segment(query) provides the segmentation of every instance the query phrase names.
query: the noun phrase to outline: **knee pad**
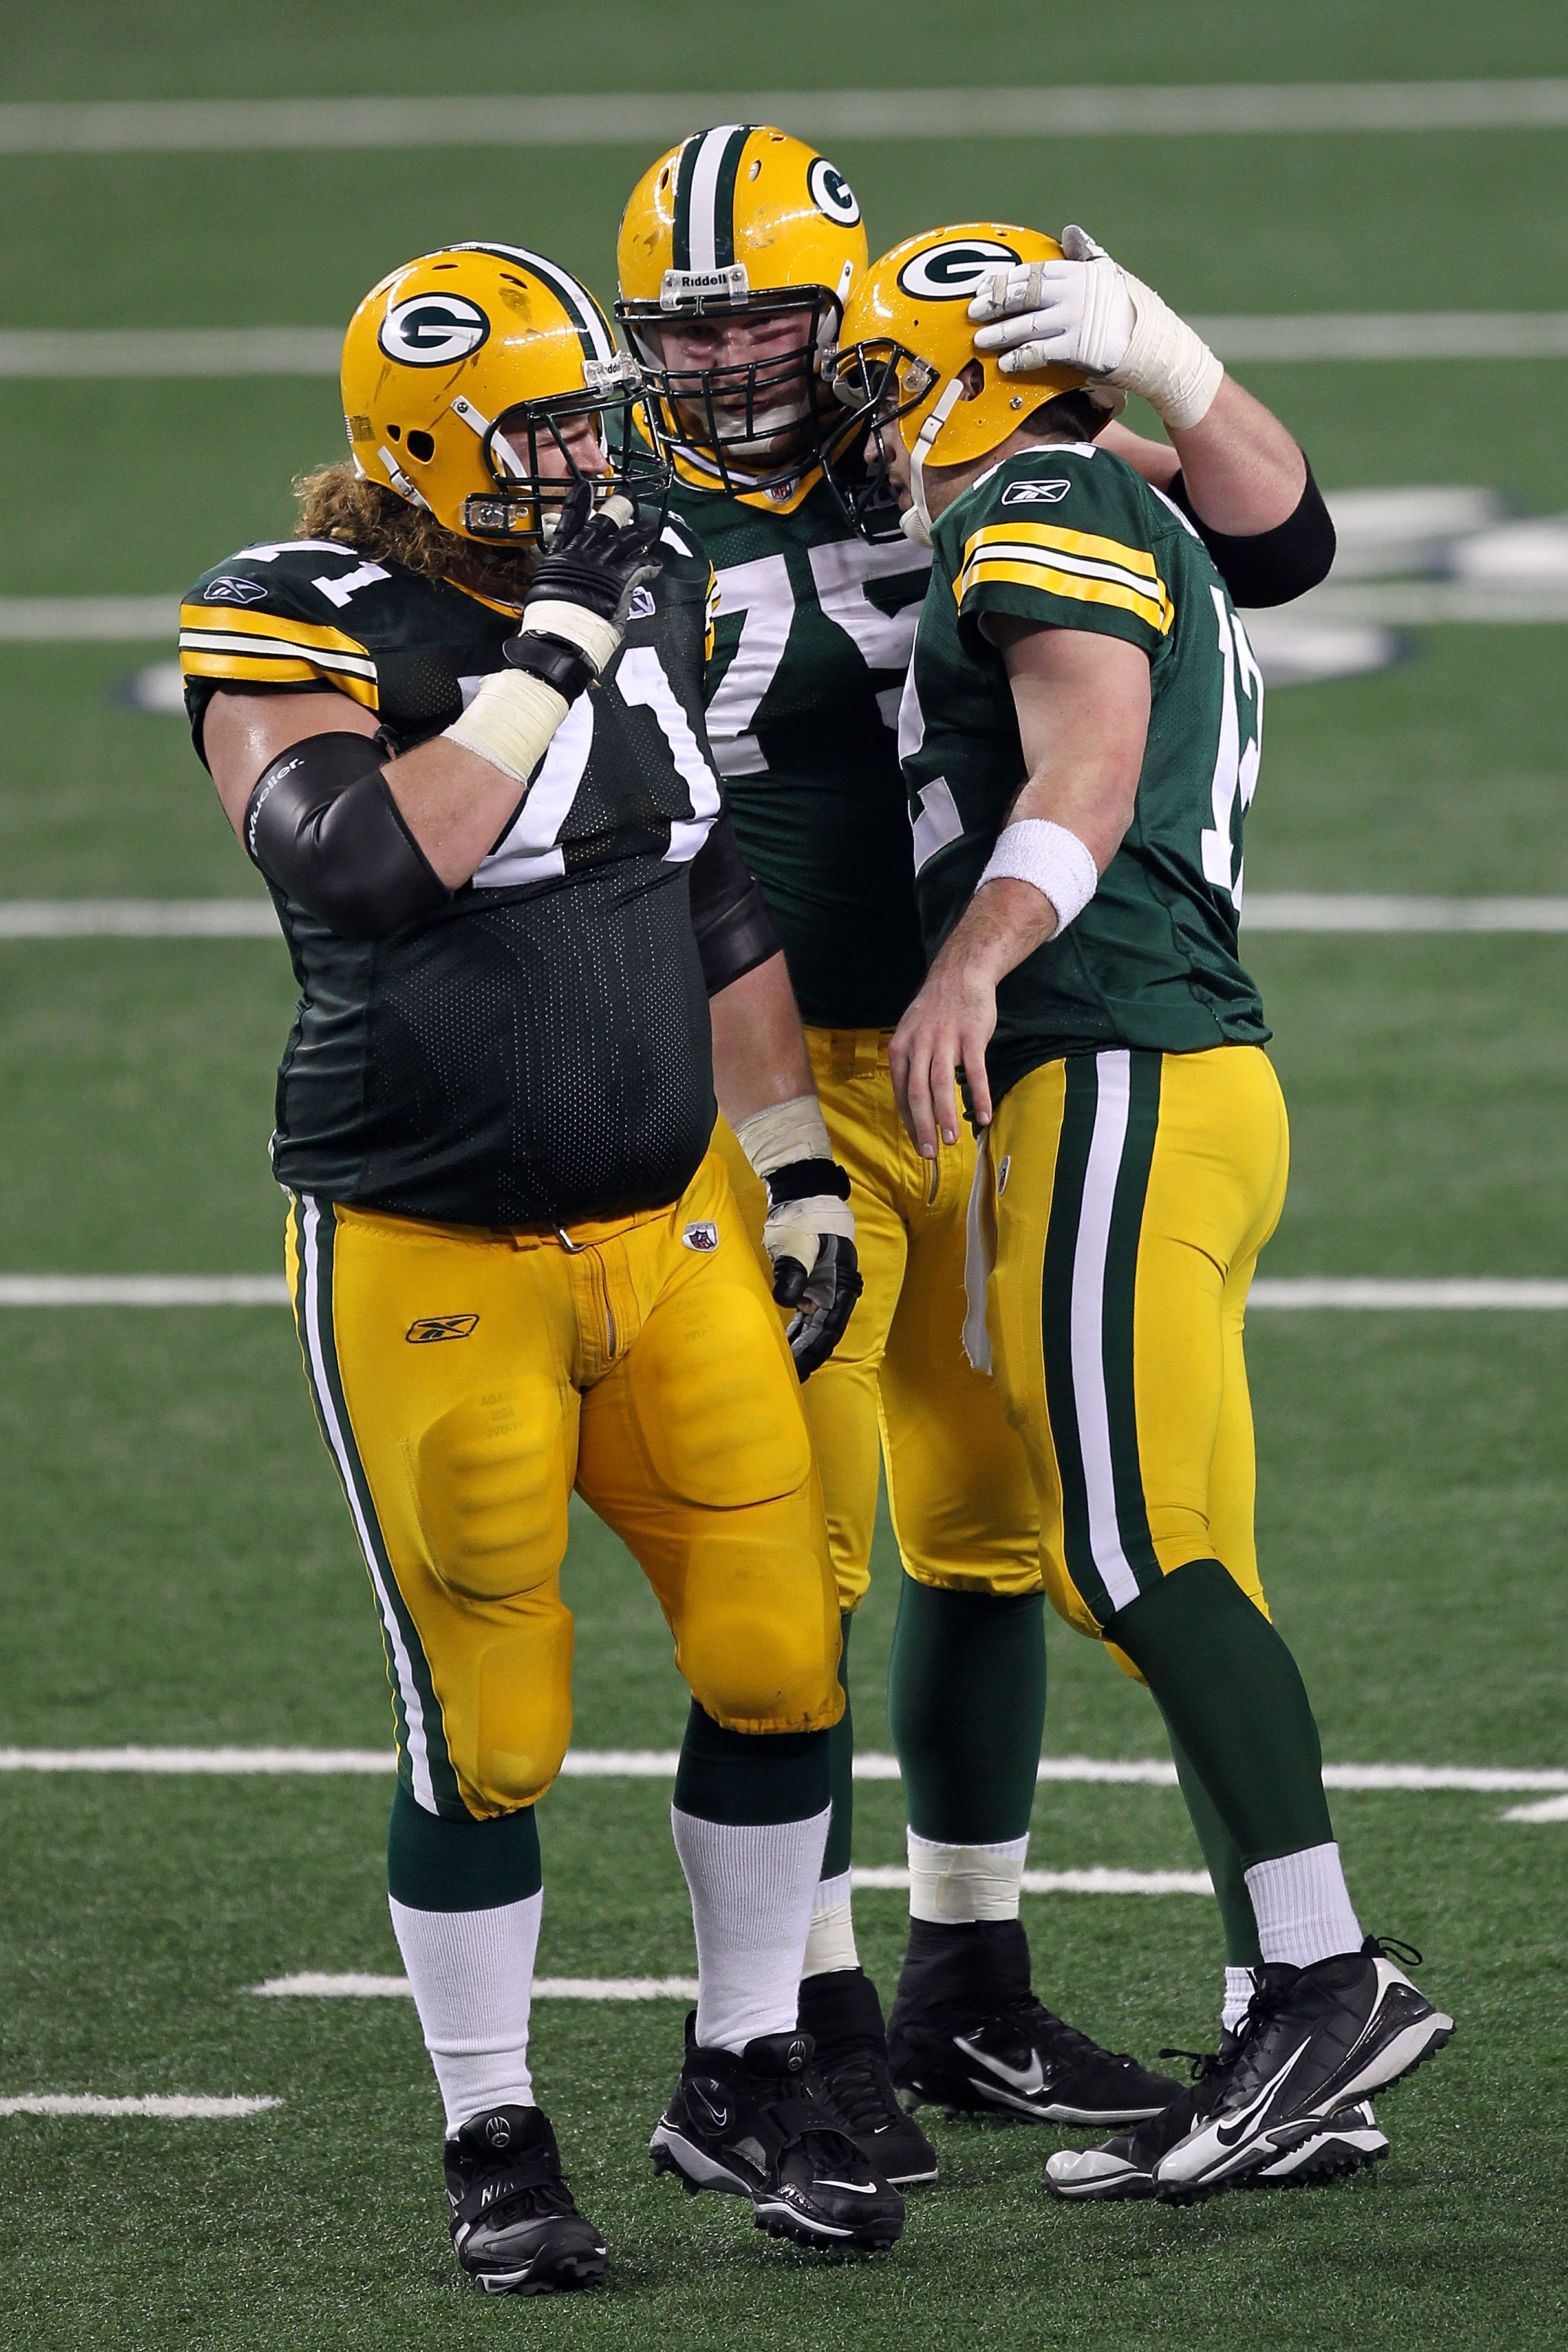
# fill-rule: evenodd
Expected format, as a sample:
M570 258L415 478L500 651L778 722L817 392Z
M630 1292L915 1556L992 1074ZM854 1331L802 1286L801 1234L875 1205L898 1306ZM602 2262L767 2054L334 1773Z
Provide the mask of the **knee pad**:
M471 1762L454 1751L454 1761L491 1808L501 1811L532 1803L546 1792L557 1776L570 1739L573 1625L570 1612L556 1596L523 1628L488 1643L478 1655Z
M632 1395L638 1429L654 1475L669 1495L705 1508L737 1509L794 1496L811 1473L811 1454L797 1381L770 1306L739 1283L706 1282L647 1326L638 1342L640 1359Z
M566 1456L566 1420L559 1390L548 1380L521 1380L466 1397L427 1428L410 1452L410 1471L419 1514L436 1577L455 1595L473 1600L504 1600L527 1592L554 1574L566 1548L570 1474Z
M772 1732L826 1729L842 1715L843 1691L838 1678L840 1617L828 1564L810 1545L737 1531L698 1538L692 1545L675 1631L677 1662L695 1700L712 1718L733 1731Z

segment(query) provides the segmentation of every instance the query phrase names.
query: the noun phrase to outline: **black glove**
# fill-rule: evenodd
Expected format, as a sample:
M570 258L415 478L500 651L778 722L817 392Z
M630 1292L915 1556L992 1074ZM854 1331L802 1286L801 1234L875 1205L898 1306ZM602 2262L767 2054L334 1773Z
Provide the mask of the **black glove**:
M774 1272L773 1297L778 1304L797 1309L785 1333L801 1382L832 1355L862 1288L848 1203L849 1178L835 1163L815 1159L792 1162L771 1171L765 1179L770 1209L763 1234ZM813 1246L813 1260L809 1273L803 1253Z
M595 512L591 483L586 478L576 482L561 508L554 537L529 580L519 633L502 648L507 662L542 678L571 699L602 673L618 650L633 591L657 576L662 567L655 552L658 523L638 525L631 502L618 495Z

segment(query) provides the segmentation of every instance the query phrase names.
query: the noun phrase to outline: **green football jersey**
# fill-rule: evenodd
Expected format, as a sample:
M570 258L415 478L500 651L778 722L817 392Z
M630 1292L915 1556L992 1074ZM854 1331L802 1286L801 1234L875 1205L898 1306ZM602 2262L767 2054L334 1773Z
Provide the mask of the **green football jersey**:
M707 730L742 850L763 891L779 934L803 1019L820 1026L859 1028L893 1027L924 978L906 800L898 768L895 720L928 573L926 554L908 543L871 547L850 531L827 485L820 480L787 510L675 485L674 506L716 566L719 601L708 680Z
M1186 517L1121 460L1087 444L1048 445L1009 457L973 485L936 520L933 572L901 719L901 746L914 824L917 895L927 950L932 955L967 904L1027 774L1006 667L980 625L986 611L1120 636L1150 658L1152 709L1132 825L1089 904L1064 933L1031 953L998 988L998 1028L987 1059L994 1097L1046 1059L1112 1045L1183 1052L1268 1039L1260 995L1238 957L1243 817L1257 784L1264 695L1259 667L1219 572Z
M674 522L664 532L661 575L634 593L622 650L597 687L576 700L494 846L469 882L433 916L377 941L346 940L275 887L273 894L301 992L278 1076L274 1171L290 1189L432 1221L498 1228L616 1215L676 1199L704 1156L715 1120L708 1004L691 921L688 870L722 804L704 732L702 695L709 565ZM333 730L328 686L377 714L392 749L403 751L455 719L517 628L517 614L330 541L250 547L204 575L183 602L180 646L197 751L209 699L219 691L314 693L301 711L300 735Z

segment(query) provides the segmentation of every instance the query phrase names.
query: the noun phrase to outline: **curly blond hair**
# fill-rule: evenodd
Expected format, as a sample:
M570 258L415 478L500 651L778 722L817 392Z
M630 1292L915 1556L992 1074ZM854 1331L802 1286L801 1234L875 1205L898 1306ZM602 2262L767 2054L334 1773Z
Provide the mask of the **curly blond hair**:
M533 549L485 545L445 529L427 509L415 507L386 487L357 474L350 459L318 467L296 479L292 487L298 507L295 537L338 541L433 581L454 579L503 603L520 604L536 561Z

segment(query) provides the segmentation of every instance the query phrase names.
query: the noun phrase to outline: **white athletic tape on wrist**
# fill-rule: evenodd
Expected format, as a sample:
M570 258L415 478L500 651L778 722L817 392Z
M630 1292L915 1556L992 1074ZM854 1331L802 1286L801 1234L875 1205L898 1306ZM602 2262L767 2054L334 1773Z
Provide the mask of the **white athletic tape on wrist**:
M577 646L592 665L597 674L601 674L620 646L622 632L615 623L581 605L563 599L533 599L525 604L521 624L523 632L551 635Z
M487 676L463 716L444 731L444 737L524 784L530 778L570 708L567 698L547 683L523 671L509 669Z
M910 1916L937 1924L973 1924L986 1920L1017 1919L1019 1914L1021 1882L1030 1841L1028 1834L1017 1840L992 1844L960 1845L927 1841L910 1830L906 1833L911 1881Z
M1050 901L1057 915L1056 937L1067 929L1093 896L1099 880L1095 862L1085 844L1069 829L1051 821L1023 819L1005 827L977 887L999 879L1017 879L1031 885Z
M833 1160L833 1151L816 1094L799 1097L750 1116L735 1126L736 1137L758 1177L764 1179L773 1171L804 1160ZM771 1262L789 1255L812 1271L822 1235L834 1234L852 1241L856 1231L850 1203L830 1193L791 1201L769 1212L763 1226L763 1242Z
M1145 397L1168 429L1189 429L1200 422L1212 404L1224 375L1224 366L1202 339L1146 285L1124 270L1123 277L1137 317L1133 334L1120 365L1106 372L1104 381Z

